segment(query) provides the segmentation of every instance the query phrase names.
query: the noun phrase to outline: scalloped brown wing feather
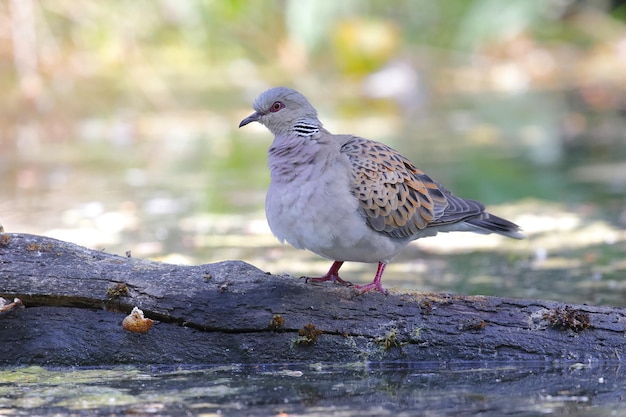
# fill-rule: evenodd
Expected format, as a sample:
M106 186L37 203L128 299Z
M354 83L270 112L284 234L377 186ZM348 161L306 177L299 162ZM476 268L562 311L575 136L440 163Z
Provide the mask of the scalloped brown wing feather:
M358 200L362 211L365 215L369 225L376 230L400 238L410 237L429 227L460 222L481 214L484 210L484 206L477 202L460 198L453 195L396 151L384 144L353 136L342 146L341 151L348 157L353 169L353 194Z

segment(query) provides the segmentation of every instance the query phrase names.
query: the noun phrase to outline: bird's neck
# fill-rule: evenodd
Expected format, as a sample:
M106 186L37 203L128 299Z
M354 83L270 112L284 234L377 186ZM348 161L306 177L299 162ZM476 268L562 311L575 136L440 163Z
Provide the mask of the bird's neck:
M268 151L268 164L271 176L273 182L291 182L295 180L306 181L313 178L315 170L329 163L332 145L322 139L320 134L323 129L321 126L316 126L314 134L312 129L303 124L298 124L298 129L308 132L299 134L293 133L276 136Z
M295 121L291 126L289 130L289 134L305 138L314 139L318 139L322 125L318 120L314 119L301 119Z
M323 128L322 123L315 117L306 116L291 121L287 123L275 123L267 124L266 126L275 137L294 136L305 138L315 139L319 138L320 132Z

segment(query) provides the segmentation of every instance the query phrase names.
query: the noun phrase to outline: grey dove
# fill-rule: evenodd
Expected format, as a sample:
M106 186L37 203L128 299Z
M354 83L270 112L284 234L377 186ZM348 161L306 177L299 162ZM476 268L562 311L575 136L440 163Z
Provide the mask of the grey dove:
M480 202L457 197L431 178L398 152L384 144L352 135L329 133L317 117L317 111L302 94L290 88L276 87L262 93L254 102L254 113L242 120L239 127L255 122L263 123L275 137L268 151L268 162L271 178L265 204L267 220L272 231L281 242L286 242L299 249L306 249L334 261L326 276L309 279L315 282L329 281L349 285L353 285L339 277L339 269L345 261L379 263L374 280L370 284L353 286L363 292L373 290L386 293L381 281L386 264L413 240L442 232L466 231L484 234L494 233L517 239L525 238L518 225L489 213Z

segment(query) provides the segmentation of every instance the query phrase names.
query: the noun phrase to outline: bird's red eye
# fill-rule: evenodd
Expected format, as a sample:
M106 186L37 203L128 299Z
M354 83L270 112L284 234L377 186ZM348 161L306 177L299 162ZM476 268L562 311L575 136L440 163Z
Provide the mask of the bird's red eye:
M283 103L279 101L275 101L270 108L270 112L276 112L280 110L285 107Z

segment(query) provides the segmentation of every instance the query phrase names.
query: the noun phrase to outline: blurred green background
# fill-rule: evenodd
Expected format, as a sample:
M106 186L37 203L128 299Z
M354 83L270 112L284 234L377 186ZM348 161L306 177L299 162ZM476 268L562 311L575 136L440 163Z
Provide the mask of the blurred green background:
M392 145L457 195L484 201L492 211L522 225L530 239L520 242L489 236L454 234L421 240L401 254L386 272L385 281L391 287L626 305L626 6L620 1L530 0L440 0L370 1L358 0L209 1L146 0L101 2L2 0L0 6L0 220L6 232L38 233L115 253L192 264L240 258L274 273L322 274L331 263L314 255L279 245L268 230L262 210L269 179L264 155L272 137L261 125L238 131L239 120L251 113L254 97L271 86L286 85L302 91L316 107L330 132L360 135ZM366 283L374 276L374 265L346 264L344 278Z

